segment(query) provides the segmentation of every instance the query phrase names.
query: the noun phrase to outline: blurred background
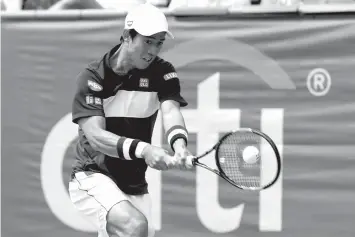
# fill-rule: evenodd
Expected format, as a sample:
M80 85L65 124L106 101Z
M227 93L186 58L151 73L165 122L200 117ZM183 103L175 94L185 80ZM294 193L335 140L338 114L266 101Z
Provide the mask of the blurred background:
M227 131L241 127L250 127L267 133L277 144L283 159L282 176L273 187L260 193L246 192L235 189L215 175L204 170L159 172L149 169L147 175L153 206L153 221L159 237L236 237L355 237L355 201L355 95L355 0L147 0L165 12L175 39L166 41L161 53L162 57L174 64L181 81L182 94L190 104L182 109L190 135L189 147L193 153L200 153L209 148ZM126 12L146 0L1 0L1 237L95 237L94 228L72 207L67 191L69 176L74 158L73 147L77 139L77 127L71 121L71 105L78 73L90 62L97 59L119 42ZM159 118L154 130L153 143L168 149ZM212 154L204 162L214 166L214 158Z
M253 5L277 7L288 6L297 6L300 4L315 4L319 6L324 5L354 4L354 0L1 0L1 6L3 11L37 10L52 10L75 9L123 9L125 10L138 4L149 2L157 6L166 8L167 7L171 8L180 7L217 7L248 6Z

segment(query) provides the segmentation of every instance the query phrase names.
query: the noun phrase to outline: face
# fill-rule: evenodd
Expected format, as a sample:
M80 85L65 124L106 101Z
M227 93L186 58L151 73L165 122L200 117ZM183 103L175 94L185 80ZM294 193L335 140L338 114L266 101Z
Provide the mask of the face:
M150 36L145 36L138 34L137 34L131 42L128 50L130 55L130 58L134 66L139 69L144 69L148 67L152 61L153 61L160 51L162 47L165 40L165 36L166 34L165 32L161 32Z

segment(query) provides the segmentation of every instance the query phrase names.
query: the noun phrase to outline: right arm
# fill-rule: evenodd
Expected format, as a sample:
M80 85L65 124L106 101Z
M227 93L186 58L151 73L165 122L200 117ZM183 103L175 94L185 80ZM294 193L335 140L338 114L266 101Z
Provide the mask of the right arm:
M134 139L127 138L120 136L114 134L105 130L105 118L100 116L92 116L94 117L83 118L79 120L79 125L83 131L93 149L110 156L113 157L129 159L130 160L139 158L143 158L148 165L153 168L160 170L165 170L176 165L174 162L173 157L169 156L167 151L159 147L156 147L144 142Z
M135 139L131 139L119 136L105 130L105 118L101 116L94 116L90 117L82 118L77 122L83 131L90 144L93 149L100 152L112 157L123 158L128 159L143 158L143 151L149 144Z

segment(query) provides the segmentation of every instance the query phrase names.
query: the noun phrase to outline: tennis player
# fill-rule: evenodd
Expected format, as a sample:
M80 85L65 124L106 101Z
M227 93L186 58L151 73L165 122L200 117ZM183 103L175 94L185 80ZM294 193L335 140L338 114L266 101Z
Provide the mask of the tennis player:
M147 165L155 169L162 170L177 167L183 169L191 168L190 162L187 156L192 155L187 148L188 133L179 107L188 105L180 93L180 85L178 76L172 64L157 56L161 49L166 37L174 37L169 31L166 17L159 9L150 4L143 4L127 13L125 20L125 25L120 44L114 47L100 59L88 65L78 76L77 87L72 109L73 122L79 124L79 140L76 147L76 161L73 167L72 178L69 185L69 191L72 202L97 228L99 237L154 237L154 230L151 220L151 202L148 192L145 176ZM170 156L166 150L150 144L153 129L159 108L161 109L167 140L174 152L174 156Z

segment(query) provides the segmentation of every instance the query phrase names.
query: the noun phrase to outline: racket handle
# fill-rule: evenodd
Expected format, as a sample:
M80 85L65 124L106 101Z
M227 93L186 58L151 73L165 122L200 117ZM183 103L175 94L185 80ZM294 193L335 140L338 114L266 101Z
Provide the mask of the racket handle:
M195 166L196 164L197 159L196 158L195 156L187 156L187 163L188 161L191 165Z

